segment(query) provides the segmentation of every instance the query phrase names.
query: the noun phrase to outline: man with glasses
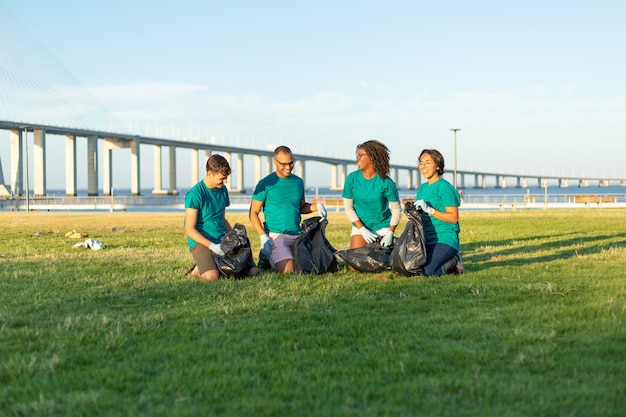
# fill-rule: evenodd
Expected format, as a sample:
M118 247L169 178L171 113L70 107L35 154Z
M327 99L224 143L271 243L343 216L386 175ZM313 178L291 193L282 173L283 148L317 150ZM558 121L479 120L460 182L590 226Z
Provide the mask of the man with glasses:
M301 233L300 226L301 214L308 214L318 210L321 217L325 218L327 214L326 209L322 203L312 204L305 201L303 180L292 173L294 162L291 150L286 146L280 146L275 149L273 160L275 171L264 178L257 184L253 193L249 214L250 221L260 237L261 250L264 255L268 256L273 269L278 272L285 273L293 272L295 268L293 253L293 249L295 241ZM261 222L260 213L262 209L264 214L264 223Z

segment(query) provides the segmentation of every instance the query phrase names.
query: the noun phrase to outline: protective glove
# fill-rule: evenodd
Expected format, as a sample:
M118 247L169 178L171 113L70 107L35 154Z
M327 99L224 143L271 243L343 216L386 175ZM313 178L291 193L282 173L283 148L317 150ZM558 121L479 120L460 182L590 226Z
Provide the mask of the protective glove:
M320 216L324 219L327 217L327 211L325 206L321 203L317 203L317 209Z
M222 256L226 255L225 254L221 247L221 244L219 243L211 243L211 245L209 247L210 250L217 255Z
M381 245L382 247L386 247L390 246L393 242L394 234L390 229L386 228L382 230L383 234L381 240Z
M376 241L379 237L379 235L371 231L364 226L360 228L359 229L359 230L362 236L367 243L371 243Z
M435 210L433 207L432 207L422 199L421 199L414 202L415 207L418 207L422 209L422 210L430 215L434 214Z
M263 255L269 256L271 251L271 247L275 245L274 244L273 242L267 234L264 234L260 236L260 241L261 251L265 254Z

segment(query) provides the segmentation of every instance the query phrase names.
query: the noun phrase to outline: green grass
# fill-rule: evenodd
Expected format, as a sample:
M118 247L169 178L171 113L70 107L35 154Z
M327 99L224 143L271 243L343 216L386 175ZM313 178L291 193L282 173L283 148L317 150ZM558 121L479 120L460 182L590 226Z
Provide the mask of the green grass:
M203 416L216 415L239 416L622 416L626 402L626 210L604 210L462 212L462 251L467 272L464 276L404 278L391 273L363 274L342 269L335 275L309 276L266 274L245 280L197 281L183 274L193 264L185 243L182 214L93 213L79 214L31 213L0 213L0 292L0 416ZM348 247L349 224L342 213L331 213L327 236L337 250ZM63 236L70 230L86 233L107 245L102 251L71 248L76 241ZM258 254L258 240L244 214L232 214L230 220L247 226L254 252Z

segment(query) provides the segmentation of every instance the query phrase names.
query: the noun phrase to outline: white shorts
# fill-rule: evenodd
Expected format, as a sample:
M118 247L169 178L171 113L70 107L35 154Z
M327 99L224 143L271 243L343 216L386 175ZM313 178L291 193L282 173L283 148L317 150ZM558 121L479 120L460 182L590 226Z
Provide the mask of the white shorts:
M282 261L294 258L293 253L295 242L299 235L280 234L271 232L269 235L272 240L274 244L271 248L271 261L275 264Z

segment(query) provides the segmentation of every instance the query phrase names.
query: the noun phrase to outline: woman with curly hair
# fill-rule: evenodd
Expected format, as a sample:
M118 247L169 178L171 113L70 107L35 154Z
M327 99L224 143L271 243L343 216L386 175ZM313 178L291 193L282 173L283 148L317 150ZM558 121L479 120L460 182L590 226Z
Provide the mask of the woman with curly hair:
M401 210L398 192L396 185L390 177L389 149L381 142L374 140L370 140L356 146L356 161L358 170L351 173L347 176L342 194L343 202L346 214L352 224L350 248L358 248L380 239L381 246L389 246L393 243L394 231L401 218Z

